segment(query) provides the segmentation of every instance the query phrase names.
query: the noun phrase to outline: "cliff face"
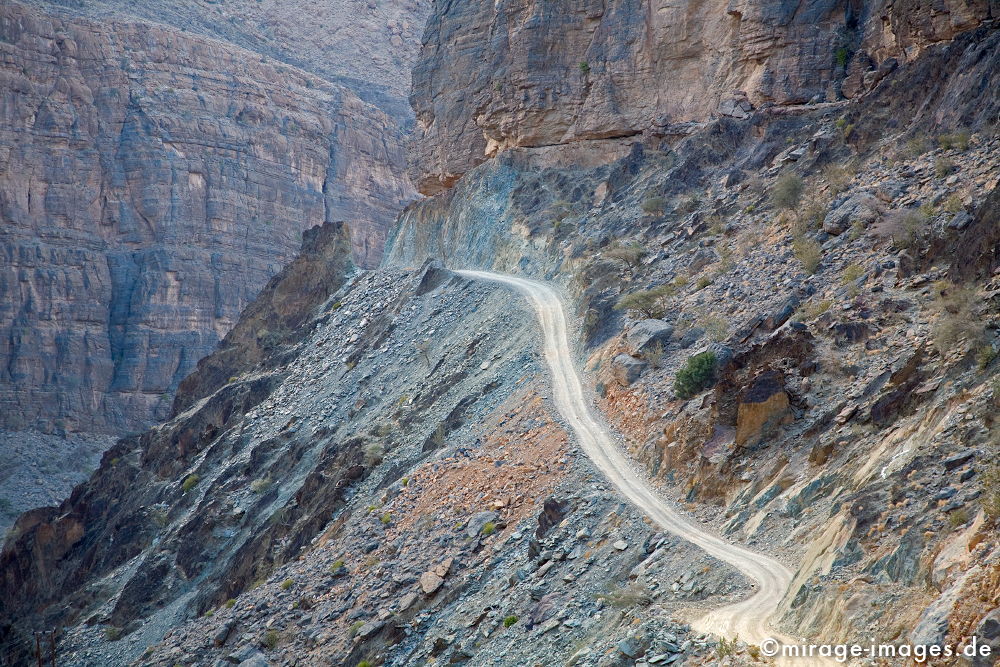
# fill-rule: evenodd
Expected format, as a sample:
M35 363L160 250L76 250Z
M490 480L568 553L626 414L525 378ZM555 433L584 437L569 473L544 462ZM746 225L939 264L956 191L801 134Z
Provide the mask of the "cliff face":
M201 357L210 352L267 280L295 255L303 230L326 221L348 220L354 257L362 265L377 261L386 227L412 191L403 173L402 134L395 120L342 87L235 46L156 25L47 15L29 6L6 2L0 12L0 217L0 427L123 433L168 415L172 391Z
M410 85L410 70L417 53L431 0L397 0L379 3L372 0L343 0L319 3L314 0L257 0L251 3L228 0L162 0L157 2L139 3L123 0L40 0L41 4L51 11L67 11L103 22L117 22L126 17L173 27L185 32L225 41L294 66L350 88L364 100L371 103L402 121L412 120L412 111L407 101Z
M855 97L869 87L894 63L915 59L926 46L954 37L996 14L996 6L988 0L962 0L859 3L842 0L791 2L784 0L678 3L630 0L526 3L519 0L479 0L471 2L437 2L430 17L421 54L414 71L412 101L419 123L411 161L413 178L419 190L429 195L451 186L462 174L504 148L549 145L670 130L670 125L720 114L745 117L752 108L768 103L787 105Z

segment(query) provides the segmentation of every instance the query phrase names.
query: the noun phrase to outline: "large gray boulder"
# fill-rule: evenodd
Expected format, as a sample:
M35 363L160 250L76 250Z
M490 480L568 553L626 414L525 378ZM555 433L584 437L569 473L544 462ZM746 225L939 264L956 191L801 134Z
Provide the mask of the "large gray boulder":
M985 616L976 630L975 635L978 646L990 646L989 655L983 655L984 651L980 649L975 657L966 657L967 663L972 667L988 667L994 664L1000 652L1000 608L993 610Z
M647 319L638 322L630 328L626 335L626 346L630 355L637 356L655 347L659 343L666 348L673 334L673 329L668 323L658 319Z
M625 354L620 354L613 359L612 366L612 370L613 376L617 382L623 386L628 386L638 380L647 365L645 362Z
M825 217L822 228L826 232L832 235L838 235L844 232L854 223L858 222L866 226L876 221L880 214L880 207L878 202L875 198L868 195L854 195L849 197L841 203L830 210Z

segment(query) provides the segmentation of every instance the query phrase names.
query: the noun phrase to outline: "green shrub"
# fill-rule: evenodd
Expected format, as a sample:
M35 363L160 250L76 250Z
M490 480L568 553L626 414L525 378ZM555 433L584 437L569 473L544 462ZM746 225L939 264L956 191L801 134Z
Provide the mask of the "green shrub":
M938 281L933 288L936 296L931 308L938 313L938 317L932 328L935 346L943 356L957 347L963 340L977 346L981 344L985 328L981 319L974 316L972 311L976 300L975 290L970 288L953 284L947 281Z
M717 359L713 351L707 351L689 357L684 366L679 370L675 379L674 388L679 397L686 400L690 398L713 385L715 381L716 363Z
M774 206L780 209L793 209L798 206L805 187L802 178L793 173L786 173L778 179L771 193L771 199Z
M383 444L378 442L371 442L364 447L364 464L368 467L373 467L379 465L385 457L385 448Z
M968 511L964 508L959 508L954 510L948 514L949 523L953 529L965 525L969 520Z
M822 251L820 246L816 241L802 237L793 241L793 251L794 255L802 265L804 270L809 274L815 273L822 259Z
M182 491L186 493L190 491L198 484L200 480L200 476L196 474L192 474L185 478L181 486Z
M485 523L480 531L482 535L487 536L494 534L496 531L497 527L495 522L490 521L490 522Z
M581 73L585 74L589 73L590 69L591 69L588 62L582 61L579 64L579 69Z
M976 359L979 370L984 370L997 358L1000 353L991 345L987 344L981 346L977 351Z
M737 650L737 646L738 638L733 638L732 640L728 640L725 638L720 638L717 647L717 653L719 658L723 658L734 655Z
M644 212L650 214L656 214L661 212L664 210L666 203L663 197L655 196L646 199L642 204L641 207Z
M169 515L166 509L160 508L155 508L151 513L151 517L156 525L160 528L165 527L169 522Z
M950 134L943 134L938 137L939 146L943 149L948 150L955 148L965 151L969 146L970 140L970 135L968 131L963 130Z
M953 214L957 213L963 209L962 198L956 194L952 194L947 198L943 204L943 207L946 212Z
M387 525L392 522L390 521L392 520L391 513L387 512L380 517L380 521L383 525Z
M854 177L854 174L847 166L831 164L824 168L822 176L830 188L835 193L840 193L847 189Z
M357 667L374 667L373 663L372 663L368 660L361 660L357 665Z
M510 615L504 618L503 623L504 628L508 628L517 623L519 619L517 615Z
M281 589L286 591L292 587L295 583L293 579L289 578L281 582L280 587Z
M262 639L261 642L264 647L269 650L274 649L277 645L279 641L279 636L277 631L272 629L267 632Z
M905 159L914 159L926 153L930 148L928 138L922 135L918 135L908 140L902 154Z
M935 174L937 178L944 178L952 172L955 166L953 162L949 159L942 156L935 161Z
M865 274L861 265L855 263L850 265L844 269L842 276L842 283L846 285L847 284L855 281Z
M358 630L364 625L364 621L357 621L353 623L349 630L349 633L352 637L357 634Z
M985 513L990 520L995 520L1000 517L1000 463L993 460L988 466L981 476L982 492L980 497L981 505Z
M841 67L845 67L849 59L849 50L845 47L841 47L835 50L834 56L835 62L837 66Z
M642 356L645 361L651 365L653 369L659 369L664 355L664 349L662 343L657 341L655 345L648 349L642 352Z
M230 598L226 601L224 606L228 609L230 609L234 607L236 603L235 599Z
M874 226L874 232L878 236L891 238L899 248L917 252L923 245L925 233L928 227L929 220L928 211L923 209L919 211L908 209L902 209L891 212Z

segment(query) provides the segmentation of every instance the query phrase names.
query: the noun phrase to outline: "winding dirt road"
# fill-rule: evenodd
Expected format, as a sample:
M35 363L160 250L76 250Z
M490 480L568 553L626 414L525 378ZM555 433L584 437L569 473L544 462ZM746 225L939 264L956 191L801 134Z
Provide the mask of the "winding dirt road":
M512 276L488 272L463 270L457 272L469 278L498 282L511 286L528 297L538 315L544 338L544 353L551 370L555 406L571 426L584 452L620 492L664 529L700 547L712 556L735 567L756 584L755 592L744 600L712 611L693 623L696 630L759 645L772 637L782 643L795 644L800 643L775 631L769 623L792 580L792 572L778 561L740 546L732 544L705 530L691 519L679 513L655 493L648 483L634 470L605 427L594 418L573 361L562 302L557 292L543 283ZM797 658L784 661L797 666L837 664L827 660Z

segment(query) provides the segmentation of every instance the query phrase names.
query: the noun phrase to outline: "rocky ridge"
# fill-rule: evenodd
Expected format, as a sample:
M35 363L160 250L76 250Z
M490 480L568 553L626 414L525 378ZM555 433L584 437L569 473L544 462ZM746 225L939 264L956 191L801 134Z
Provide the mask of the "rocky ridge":
M66 624L59 649L66 664L170 664L221 660L264 664L313 659L353 664L369 657L400 665L444 655L496 664L531 660L541 646L584 664L598 664L600 651L579 649L598 640L617 655L648 655L668 664L686 656L711 655L712 642L691 632L675 613L712 595L739 595L746 585L736 573L655 530L598 481L580 490L594 475L551 412L532 316L519 296L493 286L473 283L432 264L410 273L391 270L344 279L345 246L337 229L315 230L311 249L272 282L247 322L271 321L286 303L275 297L308 277L326 285L344 284L314 306L301 305L303 321L252 367L240 369L222 387L180 404L191 405L162 427L120 442L104 456L99 471L59 507L36 510L21 517L3 548L4 642L22 642L29 627ZM208 367L228 359L223 348Z

